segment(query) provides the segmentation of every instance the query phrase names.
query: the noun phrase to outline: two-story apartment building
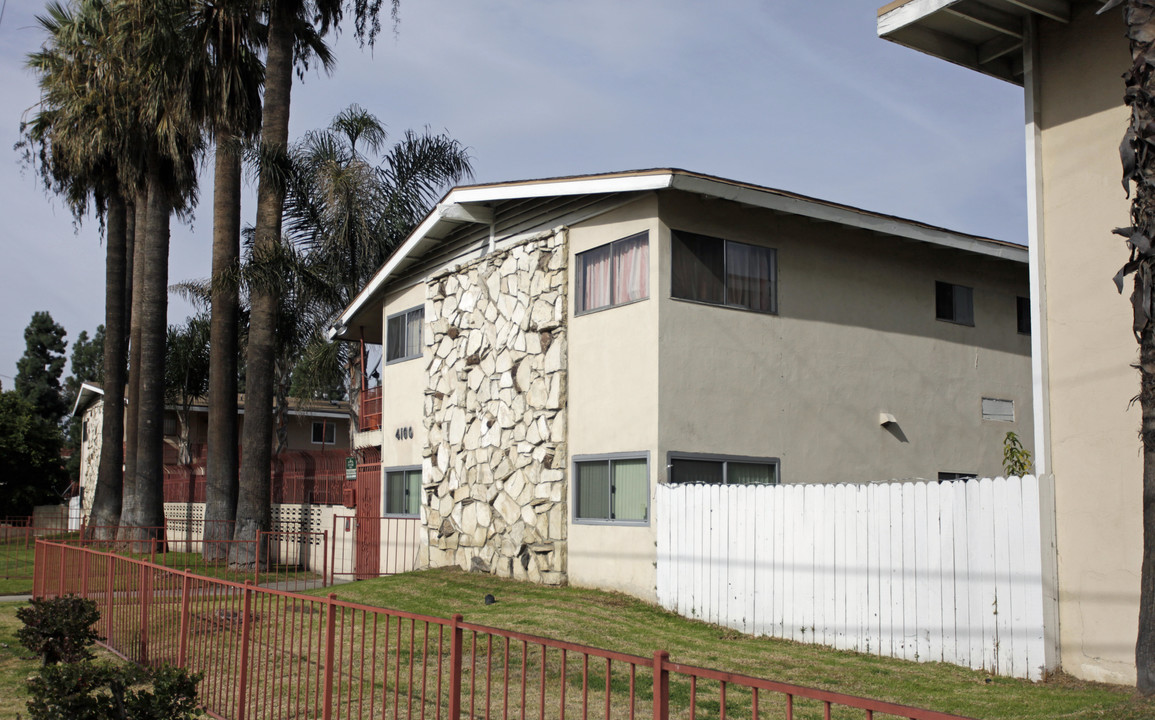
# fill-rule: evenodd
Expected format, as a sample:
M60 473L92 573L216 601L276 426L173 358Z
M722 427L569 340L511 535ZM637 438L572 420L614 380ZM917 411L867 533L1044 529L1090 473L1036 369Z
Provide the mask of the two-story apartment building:
M462 187L451 190L340 316L334 337L383 345L381 429L358 435L354 445L381 447L382 477L358 487L359 512L422 517L422 563L450 565L539 581L611 588L653 600L655 583L654 492L659 483L854 483L999 474L1006 431L1032 438L1027 249L785 192L680 170L662 169Z

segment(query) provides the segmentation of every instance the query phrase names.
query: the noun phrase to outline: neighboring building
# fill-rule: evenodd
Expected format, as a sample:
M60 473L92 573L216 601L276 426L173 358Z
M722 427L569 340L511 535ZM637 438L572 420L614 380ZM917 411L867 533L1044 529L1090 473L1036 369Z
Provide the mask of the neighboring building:
M1138 375L1131 367L1137 358L1129 294L1119 295L1110 279L1129 258L1123 242L1110 231L1129 222L1129 202L1122 189L1118 147L1129 120L1120 76L1132 65L1120 9L1096 16L1102 3L1047 0L914 0L890 3L879 10L878 31L882 37L1024 87L1033 340L1036 472L1054 475L1054 517L1043 519L1056 525L1059 629L1062 668L1080 678L1134 684L1142 547L1142 466L1139 440Z
M448 193L340 316L334 337L384 345L380 388L369 395L384 409L355 439L356 447L380 447L382 474L364 474L358 485L358 514L422 518L422 561L541 581L610 588L655 600L654 492L659 483L850 483L1000 474L1004 435L1013 430L1028 443L1032 435L1027 249L771 189L679 170L663 169L455 188Z
M274 458L273 479L274 502L310 502L341 503L345 480L345 459L349 454L349 415L347 402L303 401L291 399L288 414L286 446L278 458ZM166 408L164 418L165 502L170 503L203 502L208 415L207 406L202 400L190 406L188 436L192 463L183 465L179 463L180 422L176 408ZM103 390L99 385L85 382L81 386L73 413L82 413L82 432L80 474L80 494L84 517L88 515L98 474L103 414ZM238 436L244 421L243 395L239 410Z

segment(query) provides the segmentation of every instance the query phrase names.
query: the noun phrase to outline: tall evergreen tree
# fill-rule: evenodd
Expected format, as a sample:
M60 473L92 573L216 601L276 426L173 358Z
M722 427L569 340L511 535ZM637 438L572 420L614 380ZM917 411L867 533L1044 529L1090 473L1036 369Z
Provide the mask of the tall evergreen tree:
M16 391L0 392L0 506L7 515L29 515L35 505L59 500L58 492L63 489L65 475L60 457L60 433L58 425L39 415L34 406Z
M66 333L63 327L56 323L46 310L34 313L24 332L26 350L17 363L17 374L15 378L15 391L30 404L37 415L55 424L60 424L69 408L60 382L66 360Z

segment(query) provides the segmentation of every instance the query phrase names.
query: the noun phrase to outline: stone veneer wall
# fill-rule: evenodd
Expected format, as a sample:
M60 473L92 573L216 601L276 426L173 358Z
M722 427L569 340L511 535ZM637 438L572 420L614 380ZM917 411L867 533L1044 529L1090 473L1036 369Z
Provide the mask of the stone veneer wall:
M565 229L543 233L427 280L426 343L430 350L424 413L427 444L424 450L422 513L428 544L423 543L421 565L452 566L550 584L566 583L567 489L566 405L567 387L566 315L567 245Z
M87 435L82 444L82 463L79 473L80 486L82 490L82 513L87 516L90 510L97 480L102 444L103 410L103 401L94 403L83 412L82 421L87 427Z

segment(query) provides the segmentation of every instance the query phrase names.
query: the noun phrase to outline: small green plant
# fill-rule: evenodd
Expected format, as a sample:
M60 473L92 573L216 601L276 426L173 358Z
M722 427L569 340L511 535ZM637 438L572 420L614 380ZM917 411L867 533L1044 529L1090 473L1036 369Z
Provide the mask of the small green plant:
M1032 467L1032 454L1023 447L1021 442L1013 431L1007 431L1004 441L1004 448L1003 469L1006 477L1020 477L1030 474Z
M29 679L28 686L32 698L27 705L30 720L185 720L203 715L196 702L196 688L200 678L182 669L166 666L150 668L85 660L47 666L36 676Z
M17 618L25 624L15 634L25 648L42 657L45 666L61 663L75 662L91 658L92 654L89 648L99 637L93 627L100 616L94 601L71 595L48 599L32 599L30 604L17 610Z

